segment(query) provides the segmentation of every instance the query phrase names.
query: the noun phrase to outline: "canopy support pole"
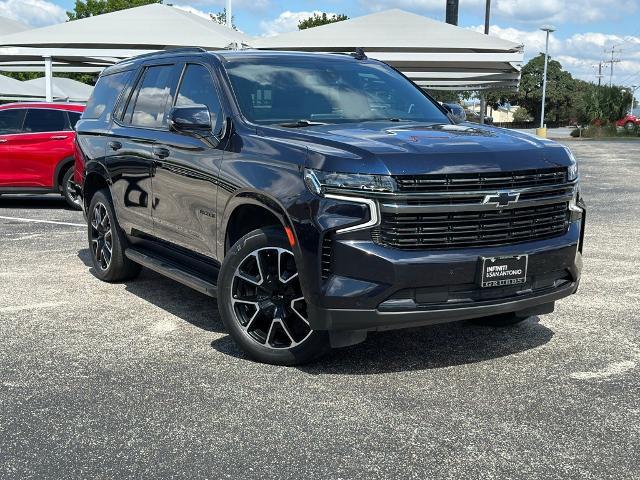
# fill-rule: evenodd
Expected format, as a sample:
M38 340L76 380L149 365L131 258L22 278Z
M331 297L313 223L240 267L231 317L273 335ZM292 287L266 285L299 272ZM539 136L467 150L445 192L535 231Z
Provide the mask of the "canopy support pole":
M52 60L51 56L45 56L44 59L45 81L45 94L46 102L53 102L52 85Z

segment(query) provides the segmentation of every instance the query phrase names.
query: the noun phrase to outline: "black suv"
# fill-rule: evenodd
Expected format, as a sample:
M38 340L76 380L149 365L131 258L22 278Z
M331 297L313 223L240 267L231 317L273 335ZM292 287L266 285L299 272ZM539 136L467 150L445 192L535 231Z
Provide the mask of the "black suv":
M559 144L506 130L451 121L447 111L397 71L363 55L241 51L208 52L191 48L136 57L105 69L77 127L78 159L84 162L83 198L95 275L108 282L135 278L143 265L217 299L221 319L238 345L259 361L289 365L309 361L330 348L362 342L367 332L482 317L493 325L513 324L531 315L552 312L555 301L575 292L579 283L585 211L578 187L578 168L570 151Z

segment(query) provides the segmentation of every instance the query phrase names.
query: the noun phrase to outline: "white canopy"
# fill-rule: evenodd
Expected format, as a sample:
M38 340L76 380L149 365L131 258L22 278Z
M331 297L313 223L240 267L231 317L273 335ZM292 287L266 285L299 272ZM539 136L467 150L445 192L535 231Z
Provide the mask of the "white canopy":
M77 81L72 79L59 77L53 77L52 84L53 96L58 99L63 99L72 102L79 102L86 103L93 89L92 86ZM39 91L41 96L45 97L45 80L44 76L39 78L22 82Z
M30 29L30 27L20 22L4 17L0 17L0 35L2 36L19 32L25 31Z
M16 71L21 68L28 71L44 70L46 78L52 78L52 71L100 71L106 66L125 58L152 51L194 45L209 49L218 49L245 43L249 39L244 34L192 13L162 4L150 4L144 6L118 11L22 32L14 33L0 37L0 70ZM52 85L47 86L47 100L52 100ZM41 68L35 67L34 62L40 62Z
M326 25L271 37L255 39L250 43L254 48L263 49L294 50L332 52L353 52L356 47L363 47L368 57L381 60L397 68L414 81L425 88L458 89L515 88L518 84L523 56L523 47L515 43L397 9L393 9Z
M10 46L93 49L96 56L106 56L99 53L102 49L109 57L114 49L155 50L185 46L200 46L207 49L224 48L235 42L246 43L247 38L244 34L189 12L163 4L155 3L138 7L90 17L31 30L27 32L11 34L0 38L0 45Z
M0 75L0 99L5 100L12 100L35 99L40 98L41 100L44 96L37 88L24 82L2 75Z

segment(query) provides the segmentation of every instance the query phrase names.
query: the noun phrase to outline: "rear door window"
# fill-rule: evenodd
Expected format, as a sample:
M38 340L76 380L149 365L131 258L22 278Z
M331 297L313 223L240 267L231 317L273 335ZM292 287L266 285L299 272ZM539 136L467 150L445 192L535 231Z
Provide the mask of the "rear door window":
M20 133L21 132L24 119L26 111L26 109L10 109L0 111L0 135Z
M214 133L218 132L222 125L221 105L211 75L206 67L196 64L187 64L178 92L175 105L177 106L206 105L210 113Z
M75 126L75 125L80 118L81 116L81 112L67 111L67 113L69 120L69 126L71 130L74 130Z
M25 133L47 132L51 132L68 130L66 112L62 110L44 109L28 109L24 123L23 129Z
M162 128L167 126L167 122L166 115L167 105L171 103L171 89L174 76L174 65L160 65L158 66L151 66L146 68L140 80L136 89L132 95L124 115L124 122L135 126L149 128Z
M89 99L85 109L82 115L82 119L96 119L105 118L110 121L110 117L107 117L111 112L120 94L132 76L134 71L130 70L102 76L98 80Z

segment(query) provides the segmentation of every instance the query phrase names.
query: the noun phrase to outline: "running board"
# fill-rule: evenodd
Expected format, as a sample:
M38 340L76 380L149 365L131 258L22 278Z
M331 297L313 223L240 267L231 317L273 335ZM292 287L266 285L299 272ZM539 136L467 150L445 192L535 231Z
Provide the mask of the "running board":
M201 278L190 271L186 270L176 263L147 251L143 251L132 248L127 248L124 255L131 260L143 266L159 273L173 280L183 284L199 292L212 297L217 297L217 285Z

